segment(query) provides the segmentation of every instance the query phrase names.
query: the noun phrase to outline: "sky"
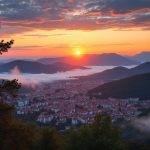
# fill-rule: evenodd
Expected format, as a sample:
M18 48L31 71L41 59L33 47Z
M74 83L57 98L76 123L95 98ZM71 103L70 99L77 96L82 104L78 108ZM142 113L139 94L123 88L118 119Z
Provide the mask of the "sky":
M150 0L0 0L0 22L1 26L0 31L0 39L7 41L11 39L16 40L11 50L3 55L4 59L6 57L12 58L17 57L29 57L33 58L40 57L52 57L69 55L73 55L76 51L80 51L82 53L92 54L107 53L118 53L124 55L133 55L142 51L150 51Z

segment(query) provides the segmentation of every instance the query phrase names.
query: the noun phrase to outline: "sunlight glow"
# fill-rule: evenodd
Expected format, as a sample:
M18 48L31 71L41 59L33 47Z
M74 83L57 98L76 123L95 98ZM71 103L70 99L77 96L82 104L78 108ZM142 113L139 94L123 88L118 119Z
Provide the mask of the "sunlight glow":
M76 50L75 54L76 56L80 56L81 54L81 50Z

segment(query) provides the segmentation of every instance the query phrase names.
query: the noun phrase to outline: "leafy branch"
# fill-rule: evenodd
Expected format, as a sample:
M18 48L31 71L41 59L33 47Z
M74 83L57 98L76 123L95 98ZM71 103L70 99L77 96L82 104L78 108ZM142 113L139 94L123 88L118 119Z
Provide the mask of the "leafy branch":
M4 42L4 41L3 39L0 43L0 52L1 56L4 52L8 52L8 48L9 50L14 42L14 40L10 40L9 42Z

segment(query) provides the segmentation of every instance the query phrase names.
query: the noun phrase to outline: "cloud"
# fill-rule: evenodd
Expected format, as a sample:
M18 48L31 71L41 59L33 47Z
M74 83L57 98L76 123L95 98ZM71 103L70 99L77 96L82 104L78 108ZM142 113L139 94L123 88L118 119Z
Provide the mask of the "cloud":
M150 8L150 1L148 0L123 0L117 1L119 0L108 0L104 2L105 6L101 9L104 11L113 11L114 14L124 14L137 11L141 10L148 9Z
M42 48L46 47L46 45L44 46L45 45L41 46L36 46L32 45L34 46L15 46L11 49L14 50L29 50L38 48Z
M23 86L33 88L31 89L35 89L39 84L37 81L32 79L33 80L29 79L31 80L25 78L24 76L19 69L18 66L16 66L10 71L12 76L16 79L18 79L18 80Z
M32 37L49 37L62 36L67 36L72 34L48 34L50 35L42 34L32 34L34 35L30 34L29 35L25 35L23 36Z
M77 69L69 71L63 72L59 72L52 74L43 74L45 73L40 74L36 74L22 73L21 72L17 66L11 70L11 74L9 73L0 73L1 79L9 79L9 80L13 79L17 79L22 83L24 84L32 82L31 83L43 84L41 83L50 83L56 81L72 79L77 78L75 77L90 75L96 73L101 72L107 69L111 69L114 67L112 66L96 66L86 69L87 70L81 69Z
M106 29L111 28L142 28L149 29L150 25L149 14L150 16L150 1L148 0L92 0L94 1L88 0L30 0L0 0L0 16L2 25L9 27L16 27L21 29L13 32L22 32L19 30L25 30L41 29L45 30L64 29L88 30Z
M134 120L133 125L138 129L141 131L150 133L150 117L142 117L144 118L136 119Z

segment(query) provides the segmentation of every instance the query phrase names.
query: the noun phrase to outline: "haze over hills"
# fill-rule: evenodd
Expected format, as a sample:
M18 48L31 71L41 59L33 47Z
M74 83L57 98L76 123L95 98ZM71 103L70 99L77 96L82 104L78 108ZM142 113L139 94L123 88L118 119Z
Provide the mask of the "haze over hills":
M150 72L150 62L145 62L147 63L144 63L136 67L130 69L123 67L114 67L116 68L106 70L102 72L87 76L81 77L79 77L80 79L85 80L94 80L96 79L108 81L119 79L131 76L141 74Z
M50 65L46 65L41 63L32 61L31 61L18 60L14 61L0 65L0 70L1 74L3 72L12 72L10 71L16 67L23 73L30 73L35 74L44 73L49 74L58 72L63 71L67 71L75 69L87 69L84 67L71 65L64 63L55 63Z
M146 52L142 52L131 57L133 60L140 62L145 62L150 61L150 52L148 51L144 51Z
M93 65L97 66L101 65L110 66L125 66L138 64L138 62L117 54L113 53L105 53L103 54L86 54L81 56L81 58L71 57L71 56L66 57L50 58L42 58L37 60L38 62L46 64L51 64L55 62L63 62L71 64L80 65L92 66Z
M101 98L110 98L108 97L115 98L139 98L144 100L146 99L150 99L150 90L149 92L150 86L150 73L148 73L144 74L138 75L123 79L107 83L104 84L98 87L93 89L88 92L89 95Z

